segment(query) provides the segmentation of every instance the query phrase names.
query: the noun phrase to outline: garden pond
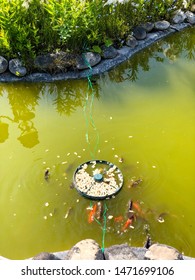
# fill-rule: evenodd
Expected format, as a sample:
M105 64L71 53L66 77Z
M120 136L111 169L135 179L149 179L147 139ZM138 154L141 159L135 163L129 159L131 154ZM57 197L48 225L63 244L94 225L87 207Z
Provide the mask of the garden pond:
M99 77L91 77L92 85L87 79L52 83L24 83L0 84L0 221L1 225L0 236L0 255L12 259L22 259L29 258L43 251L50 252L69 250L74 244L83 239L90 238L95 239L103 248L116 244L127 243L131 246L143 247L148 234L152 241L166 244L174 247L187 256L195 257L195 184L195 82L195 31L193 27L181 32L176 33L135 55L128 61ZM72 185L73 175L79 165L92 159L102 159L116 164L123 174L124 182L120 192L112 199L100 201L105 212L99 220L89 221L90 210L97 202L81 196ZM128 205L130 201L135 202L135 218L131 227L123 228L127 220ZM102 229L106 229L104 236Z

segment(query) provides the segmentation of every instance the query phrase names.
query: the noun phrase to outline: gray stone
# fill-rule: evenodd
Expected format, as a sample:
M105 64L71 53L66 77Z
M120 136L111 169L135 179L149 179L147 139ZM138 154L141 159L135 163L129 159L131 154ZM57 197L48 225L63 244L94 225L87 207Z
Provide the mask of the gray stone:
M34 66L37 70L52 73L66 72L68 69L72 67L72 68L76 67L76 56L72 54L61 51L62 52L53 53L49 54L49 53L44 55L40 55L36 57L34 62Z
M34 260L59 260L59 258L57 258L54 254L46 252L42 252L38 254L31 259Z
M103 260L104 258L103 254L99 245L95 240L91 239L86 239L79 242L72 247L67 254L66 258L64 259L71 260Z
M147 32L151 32L154 28L154 23L150 22L147 22L140 25L140 26L144 28L146 31Z
M110 59L115 58L118 54L117 50L112 46L106 47L107 46L103 46L102 49L102 57L105 59Z
M138 43L135 37L131 35L129 35L126 40L126 45L132 48L135 48L138 44Z
M139 26L138 26L133 29L133 33L134 37L138 40L144 40L145 39L147 35L146 31L143 27Z
M9 62L9 71L13 74L18 77L22 77L26 75L27 74L27 70L26 67L24 67L21 60L16 58L17 59L11 59Z
M88 53L84 53L77 59L77 63L76 68L80 70L87 69L90 67L88 66L92 67L96 65L101 61L101 57L100 54L92 52L86 52Z
M5 72L7 70L8 66L8 62L4 57L0 56L0 74Z
M154 26L156 30L162 31L168 29L170 27L170 23L168 21L164 20L162 21L155 22Z
M195 24L195 14L189 11L188 10L185 14L187 18L187 22L188 22L193 25Z
M183 11L180 10L176 11L176 12L173 18L172 19L173 24L183 23L187 17Z
M105 249L104 253L106 261L107 260L138 260L138 258L131 248L131 247L126 244L123 244L119 245L114 245L106 249Z
M176 249L170 246L164 245L165 244L160 244L156 243L156 244L151 245L147 251L145 255L145 259L154 260L183 260L183 257L181 253Z

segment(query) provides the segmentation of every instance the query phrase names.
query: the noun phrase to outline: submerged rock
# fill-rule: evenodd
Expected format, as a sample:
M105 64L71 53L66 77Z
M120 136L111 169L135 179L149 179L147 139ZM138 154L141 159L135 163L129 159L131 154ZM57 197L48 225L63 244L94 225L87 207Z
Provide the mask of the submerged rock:
M9 71L16 76L21 77L25 76L27 74L27 70L26 67L24 67L21 60L16 58L17 59L11 59L9 62Z
M90 65L91 68L92 67L96 65L101 61L101 57L100 54L92 52L85 52L87 53L83 53L77 60L77 63L76 68L79 70L88 69Z
M8 62L4 57L0 56L0 74L5 72L7 70L8 66Z

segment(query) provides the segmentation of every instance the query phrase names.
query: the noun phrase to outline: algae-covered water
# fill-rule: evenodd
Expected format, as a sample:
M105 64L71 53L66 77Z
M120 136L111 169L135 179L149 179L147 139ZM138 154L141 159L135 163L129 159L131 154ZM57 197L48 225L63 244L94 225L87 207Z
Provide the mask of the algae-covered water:
M127 243L132 246L143 246L148 233L153 242L164 243L174 247L186 255L195 257L195 184L195 70L195 33L193 28L174 35L141 52L125 63L106 74L93 79L93 95L89 89L87 80L70 81L48 84L43 83L31 84L0 84L0 221L1 225L0 236L0 255L12 259L26 259L42 251L53 252L67 250L82 239L93 238L104 248L116 244ZM107 160L117 165L123 173L124 183L120 192L113 198L102 202L104 217L89 223L89 209L98 201L91 201L79 195L76 189L72 188L72 180L75 169L82 163L95 158ZM128 204L131 199L140 209L135 209L136 217L133 223L134 228L122 229L127 219ZM48 168L50 177L45 179L45 172ZM103 240L103 230L106 226L106 233Z

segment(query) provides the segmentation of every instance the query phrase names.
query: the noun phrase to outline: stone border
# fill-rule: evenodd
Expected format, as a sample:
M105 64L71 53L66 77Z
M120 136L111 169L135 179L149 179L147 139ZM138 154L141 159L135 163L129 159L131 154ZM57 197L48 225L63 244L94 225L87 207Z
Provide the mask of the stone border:
M92 71L89 69L70 71L63 73L54 74L44 73L33 73L22 77L18 77L14 75L7 71L1 74L0 75L0 82L4 83L13 82L50 82L70 80L81 79L85 78L89 75L93 76L102 74L112 69L117 66L126 61L130 58L135 54L148 47L154 43L176 32L180 31L184 29L192 26L192 24L183 22L183 23L174 24L170 25L168 29L147 33L145 40L137 40L137 44L134 48L125 46L117 50L117 55L113 58L106 59L102 59L98 64L92 67Z
M49 252L42 252L30 258L26 259L27 260L86 260L195 260L195 258L189 257L184 255L175 248L164 244L156 243L152 244L148 247L130 247L127 243L114 245L104 249L103 252L100 246L95 240L91 239L84 239L75 244L70 250L51 253ZM0 256L0 260L11 260L4 257Z

